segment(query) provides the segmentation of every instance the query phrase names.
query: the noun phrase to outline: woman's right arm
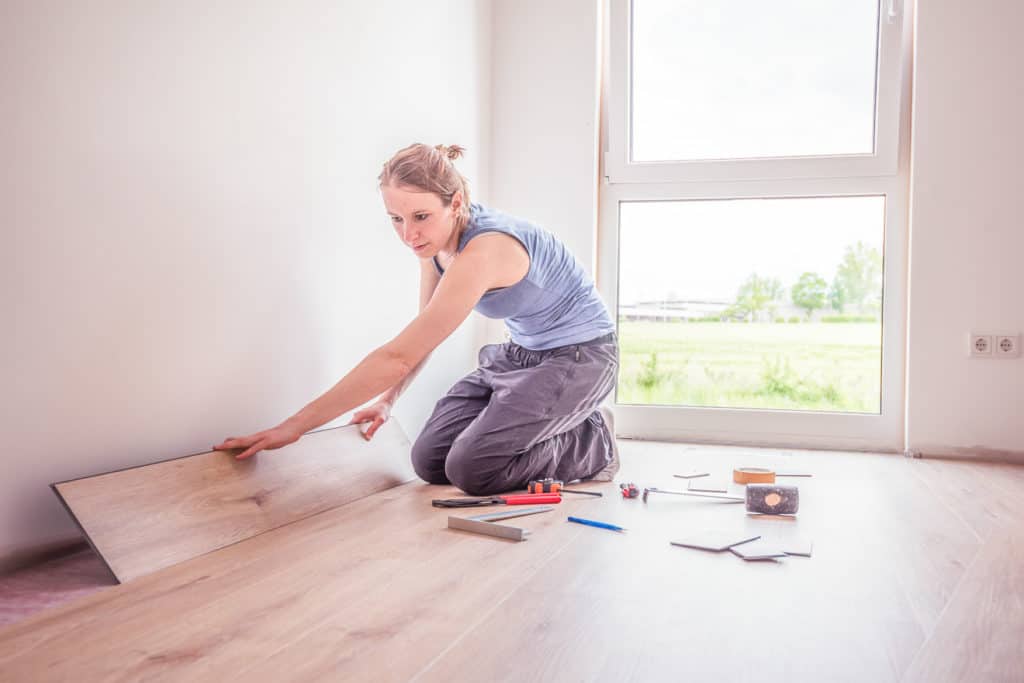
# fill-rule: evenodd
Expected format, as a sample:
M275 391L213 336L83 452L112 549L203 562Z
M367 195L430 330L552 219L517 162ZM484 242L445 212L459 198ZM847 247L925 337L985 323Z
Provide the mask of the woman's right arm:
M419 363L402 379L381 395L375 403L355 413L350 423L372 423L364 432L364 438L369 440L384 422L389 418L391 409L399 397L412 382L429 359L429 354ZM440 275L434 265L433 259L420 259L419 312L422 312L429 302L440 281Z

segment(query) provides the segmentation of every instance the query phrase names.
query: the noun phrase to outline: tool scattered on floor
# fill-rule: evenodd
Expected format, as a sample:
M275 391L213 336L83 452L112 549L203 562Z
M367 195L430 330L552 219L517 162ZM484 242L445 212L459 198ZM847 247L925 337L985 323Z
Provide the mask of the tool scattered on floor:
M790 556L798 556L811 557L812 554L813 542L805 539L794 539L780 544L783 552Z
M567 521L599 528L622 532L626 531L625 528L615 525L603 522L571 516L568 516Z
M678 491L649 487L644 489L642 501L647 502L650 494L659 493L706 498L734 503L744 502L747 512L764 514L777 515L795 514L799 507L799 492L798 487L760 484L751 484L746 487L746 492L744 496L718 493L705 493L693 491Z
M575 489L568 489L564 487L563 481L551 478L529 481L528 492L533 494L546 493L569 493L599 497L603 496L602 492L587 491Z
M771 484L751 484L746 487L746 510L749 512L767 514L795 514L799 508L799 491L797 487Z
M677 478L688 479L692 479L706 477L710 476L710 474L706 472L691 471L686 473L680 474L674 474L673 476Z
M797 477L804 478L808 478L813 475L805 473L785 473L777 472L769 468L751 467L740 467L733 470L733 481L738 484L765 483L775 483L777 478Z
M503 496L436 499L432 500L432 505L436 507L451 508L471 507L493 505L523 505L557 503L561 503L561 496L557 494L522 494L520 495L507 495Z
M738 484L765 483L774 483L776 475L774 471L770 469L757 467L740 467L733 470L733 481Z
M784 541L773 539L767 539L757 534L739 531L709 530L691 536L670 541L671 545L714 552L722 552L726 550L747 561L766 560L775 561L786 556L799 555L811 557L812 542L804 539L791 539Z
M736 545L729 548L729 551L747 561L762 561L769 560L773 561L786 555L777 544L763 539L759 539L750 542Z
M726 550L734 546L759 539L761 535L738 532L732 532L717 530L710 530L691 536L671 541L669 542L673 545L717 552Z
M720 500L730 502L744 502L746 497L717 493L704 493L692 491L677 491L657 488L655 487L648 487L643 490L642 500L647 503L649 494L654 493L661 493L677 495L699 497Z
M630 482L628 483L620 483L620 488L623 498L635 498L640 495L640 491L635 483Z
M466 519L477 521L495 521L547 512L556 509L550 505L543 505L534 507L514 507L501 511L468 516Z
M449 517L448 528L517 541L525 541L530 534L530 530L519 527L498 524L491 522Z
M523 528L483 521L453 517L448 517L448 528L518 541L526 540L531 531Z
M464 518L448 516L448 528L517 541L525 541L530 534L530 530L513 526L494 523L498 520L552 511L554 506L539 506L484 514Z
M728 493L728 486L723 484L713 483L709 482L705 483L698 483L695 485L693 480L689 481L688 480L687 491L710 493Z

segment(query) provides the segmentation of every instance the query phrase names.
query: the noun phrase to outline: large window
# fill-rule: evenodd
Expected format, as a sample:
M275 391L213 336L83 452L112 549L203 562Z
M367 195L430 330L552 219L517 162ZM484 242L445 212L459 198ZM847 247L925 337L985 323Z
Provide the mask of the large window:
M863 0L728 0L714 3L679 0L612 0L606 96L609 114L602 206L600 287L617 314L622 358L616 396L620 432L635 436L736 442L897 449L902 443L906 172L900 142L905 139L904 16L899 5Z

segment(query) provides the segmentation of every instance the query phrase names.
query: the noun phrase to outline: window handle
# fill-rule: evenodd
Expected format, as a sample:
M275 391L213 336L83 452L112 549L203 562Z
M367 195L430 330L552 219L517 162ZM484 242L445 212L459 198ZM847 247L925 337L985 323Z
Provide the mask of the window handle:
M892 24L896 22L900 15L902 9L901 4L901 0L887 0L887 8L886 17L887 23Z

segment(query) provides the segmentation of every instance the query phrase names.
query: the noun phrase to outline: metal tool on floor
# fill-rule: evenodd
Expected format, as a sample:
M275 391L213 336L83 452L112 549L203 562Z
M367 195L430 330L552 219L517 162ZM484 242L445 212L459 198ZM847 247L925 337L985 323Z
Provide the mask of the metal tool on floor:
M518 541L526 540L530 533L529 529L494 523L498 520L552 511L555 507L548 505L527 508L511 509L498 512L476 515L465 518L448 516L448 528Z
M473 515L463 519L492 522L512 518L531 515L551 511L555 509L552 505L543 505L534 507L516 507L496 512Z
M654 493L663 493L677 495L699 497L720 500L733 503L738 502L745 502L744 496L736 496L727 494L709 493L704 493L689 491L677 491L657 488L655 487L646 487L643 492L642 498L644 502L647 502L649 494Z
M523 494L521 495L512 495L485 497L476 497L441 499L435 499L431 501L434 507L451 508L474 507L492 505L523 505L561 503L561 496L557 494Z
M746 511L751 513L792 515L796 513L799 507L799 492L797 487L791 486L782 486L771 484L751 484L746 487L745 496L740 496L728 494L700 493L691 491L676 491L649 487L644 489L642 501L647 502L649 494L660 493L707 498L732 503L745 503Z
M550 478L529 481L528 492L533 494L548 493L571 493L599 497L604 495L600 492L586 491L574 489L565 489L563 481Z
M711 482L707 483L694 485L693 480L689 480L687 487L687 491L706 493L728 493L728 485L716 482L712 483Z

